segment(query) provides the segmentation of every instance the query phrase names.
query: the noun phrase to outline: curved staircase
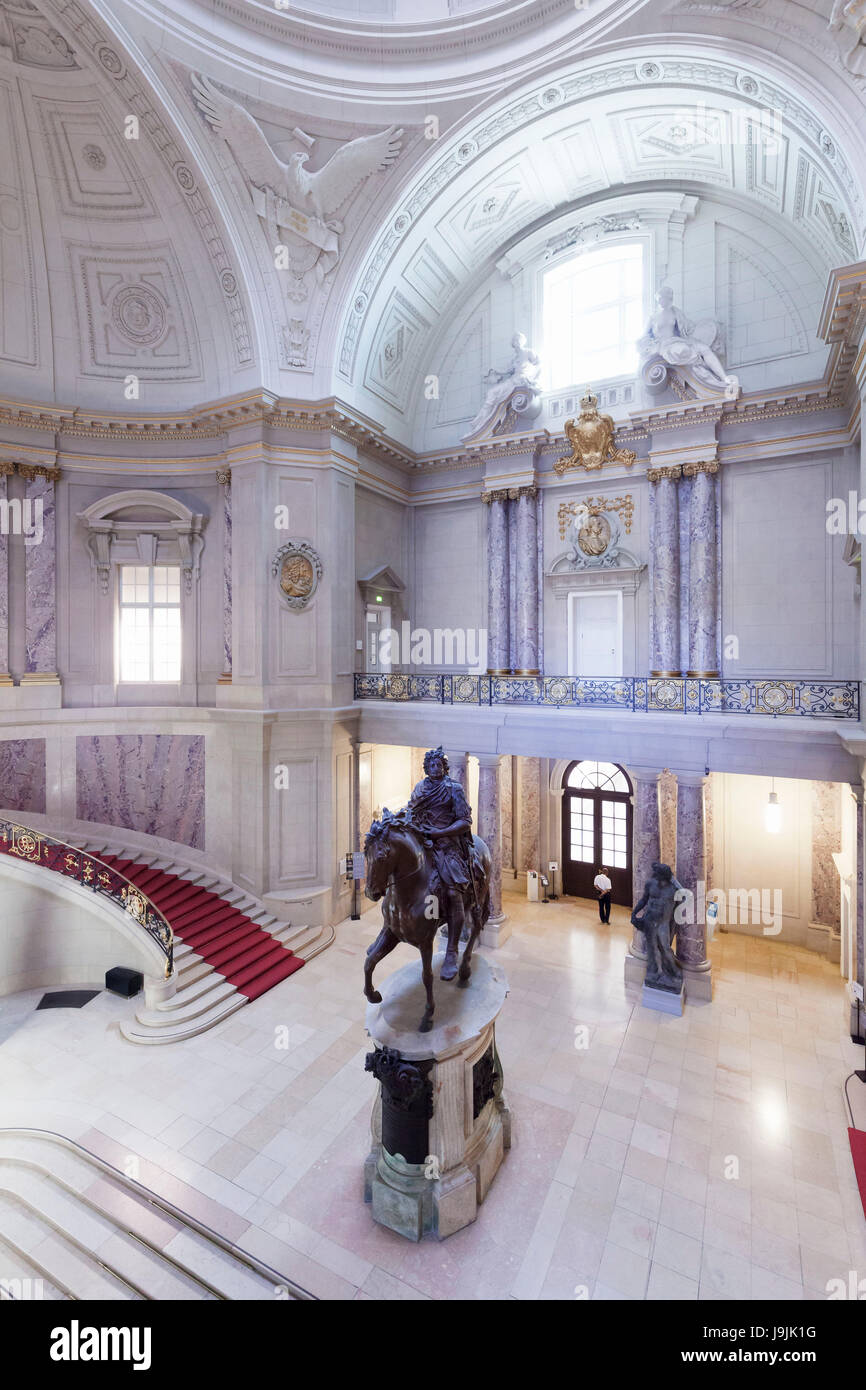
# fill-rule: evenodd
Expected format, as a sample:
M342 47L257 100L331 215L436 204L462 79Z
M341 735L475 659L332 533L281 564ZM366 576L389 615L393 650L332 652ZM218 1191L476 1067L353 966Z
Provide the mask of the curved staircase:
M121 1022L121 1032L130 1041L145 1044L166 1044L202 1033L292 975L330 942L321 942L322 929L282 922L264 909L258 901L224 879L165 860L113 849L100 842L87 842L79 847L125 876L147 896L169 922L175 939L174 962L178 977L176 993L150 1009L142 1002L133 1019Z

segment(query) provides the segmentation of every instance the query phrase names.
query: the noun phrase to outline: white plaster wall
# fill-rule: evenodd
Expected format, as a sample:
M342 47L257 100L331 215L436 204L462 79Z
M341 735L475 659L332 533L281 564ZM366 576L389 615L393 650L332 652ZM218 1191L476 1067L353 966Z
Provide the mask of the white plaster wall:
M844 456L826 454L794 460L756 458L748 463L726 464L722 470L722 500L723 638L735 636L739 644L739 660L722 657L725 676L855 677L857 659L857 629L853 570L842 561L844 538L826 533L826 501L833 497L847 498L848 488L856 486L851 462Z
M105 971L118 964L151 975L156 973L153 953L130 938L130 934L111 924L113 916L119 923L123 915L119 909L102 905L79 890L77 894L69 887L61 891L39 887L15 867L0 862L0 996L21 990L79 984L103 988Z
M404 746L391 746L378 744L373 746L371 764L371 787L373 811L382 811L386 806L393 812L406 804L413 789L411 761L411 748Z
M399 625L400 615L394 609L401 608L404 617L411 613L411 520L408 507L372 490L359 486L355 489L355 556L356 578L360 579L386 566L390 567L407 588L392 609L392 621ZM356 583L354 603L355 638L366 642L364 598ZM365 670L367 654L365 650L355 654L355 669Z
M764 827L764 811L771 788L770 778L718 773L714 775L714 887L729 892L731 888L769 890L771 904L775 888L782 892L782 932L766 939L788 941L805 946L811 911L811 783L805 780L777 779L774 785L782 808L782 832L771 835ZM728 930L758 937L764 934L761 924L728 924Z
M486 521L484 507L477 498L469 501L419 507L415 511L414 592L414 625L429 630L451 628L486 629L487 610L486 587Z

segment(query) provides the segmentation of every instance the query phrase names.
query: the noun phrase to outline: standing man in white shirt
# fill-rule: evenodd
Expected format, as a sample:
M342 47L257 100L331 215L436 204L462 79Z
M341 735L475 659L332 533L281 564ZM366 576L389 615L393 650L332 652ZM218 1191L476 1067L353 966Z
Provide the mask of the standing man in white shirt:
M607 874L606 868L601 866L594 880L594 886L598 895L599 918L602 924L608 924L610 920L611 898L612 883Z

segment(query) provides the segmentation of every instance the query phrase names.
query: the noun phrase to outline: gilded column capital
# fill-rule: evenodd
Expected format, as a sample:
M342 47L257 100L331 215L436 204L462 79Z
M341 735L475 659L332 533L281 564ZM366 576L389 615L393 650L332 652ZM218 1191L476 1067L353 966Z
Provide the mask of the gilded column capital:
M509 499L509 489L497 489L499 490L483 491L481 495L482 502L489 505L494 502L503 502Z
M13 461L0 460L0 476L9 476L14 474L16 466Z
M681 465L670 465L662 467L648 469L646 475L649 482L654 483L664 480L679 481L682 475L683 469Z
M706 461L691 462L687 463L682 466L682 475L685 477L693 477L700 473L706 473L712 475L718 473L720 466L718 460L704 460Z
M227 485L231 483L231 469L218 469L216 475L217 483L223 485Z
M19 474L28 481L41 477L52 482L59 481L62 475L61 469L49 467L45 465L35 465L19 463L18 468Z
M528 497L533 499L537 498L539 490L535 483L530 485L523 485L516 489L516 494L518 498Z

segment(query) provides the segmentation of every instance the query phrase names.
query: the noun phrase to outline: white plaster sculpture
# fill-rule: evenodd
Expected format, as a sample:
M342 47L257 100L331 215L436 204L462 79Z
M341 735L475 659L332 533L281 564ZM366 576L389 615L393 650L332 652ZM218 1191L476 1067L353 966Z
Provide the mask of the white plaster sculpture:
M701 384L735 398L739 392L738 377L728 374L714 348L720 330L716 320L706 319L694 325L673 301L673 290L668 286L662 285L656 295L657 306L650 318L644 335L637 344L642 361L647 365L657 358L669 366L689 368ZM659 384L643 373L647 385Z
M491 429L505 417L509 406L518 414L530 420L537 416L541 408L541 390L538 384L541 372L541 363L537 354L528 345L524 333L516 332L511 339L513 351L511 365L503 373L491 368L484 379L490 384L482 406L462 438L466 442Z
M314 267L319 284L336 264L339 256L338 236L344 225L333 217L357 187L374 173L392 166L400 151L402 130L394 126L374 135L357 138L342 146L320 170L310 173L305 168L314 139L295 127L294 139L308 149L292 152L286 164L274 152L258 124L245 108L218 90L205 76L193 74L192 85L195 102L210 125L228 144L250 188L254 210L267 222L270 238L289 242L291 267L300 275ZM301 246L306 254L298 257L291 255L292 244ZM278 227L282 236L274 238Z
M828 26L831 31L838 32L847 45L843 54L843 61L848 70L857 75L862 75L866 66L866 0L835 0Z

